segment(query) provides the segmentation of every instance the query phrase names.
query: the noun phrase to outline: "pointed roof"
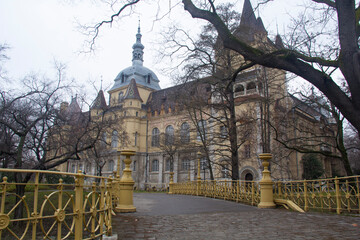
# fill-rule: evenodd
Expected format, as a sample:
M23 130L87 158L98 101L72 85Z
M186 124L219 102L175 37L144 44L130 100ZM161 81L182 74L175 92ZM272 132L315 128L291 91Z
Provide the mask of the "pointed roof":
M81 108L79 106L77 102L77 96L74 97L73 96L70 104L67 108L66 107L65 114L72 114L81 112Z
M105 99L103 90L100 90L98 93L98 94L96 98L93 102L90 108L91 109L103 109L107 108L107 105Z
M136 99L141 101L142 103L143 101L140 96L139 93L138 88L137 88L135 79L132 79L130 82L130 83L127 89L126 93L124 97L124 99Z
M240 27L244 26L251 27L255 27L257 23L257 22L252 6L250 2L250 0L245 0L244 3L242 12L241 17Z
M250 0L245 0L244 3L239 27L235 30L234 34L236 36L244 41L249 42L253 42L255 39L255 34L263 34L267 35L267 32L265 28L261 18L260 17L256 18Z

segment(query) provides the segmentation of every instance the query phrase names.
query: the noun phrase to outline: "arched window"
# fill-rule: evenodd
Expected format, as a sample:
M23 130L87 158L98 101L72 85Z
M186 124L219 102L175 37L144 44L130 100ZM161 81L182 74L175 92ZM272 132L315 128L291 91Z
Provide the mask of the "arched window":
M251 174L250 172L246 174L245 177L245 181L253 181L253 177L252 172Z
M206 132L207 134L206 127L206 121L204 120L202 120L198 122L197 136L197 140L200 141L203 139L206 140Z
M152 172L156 172L159 171L159 161L157 159L153 159L155 160L152 160L151 169Z
M236 85L235 85L234 89L234 93L239 95L243 95L244 93L244 86L240 84Z
M166 127L165 132L165 145L173 145L174 143L174 129L172 125L170 125Z
M185 170L183 171L188 170L190 169L190 160L188 159L184 159L183 158L182 163L181 167L182 165L182 170Z
M119 92L118 98L118 102L121 102L123 99L123 92L121 92L123 91Z
M159 146L159 142L160 132L158 128L154 128L152 131L152 140L151 144L153 147L157 147Z
M117 148L118 146L118 133L115 129L112 133L112 139L111 144L112 148Z
M246 93L252 93L256 92L256 86L255 82L249 82L247 85L246 91L247 89Z
M181 142L184 143L188 143L190 140L190 127L188 123L186 122L184 122L181 126L180 130L180 134Z
M110 160L108 164L108 171L113 172L114 170L114 161L112 160Z

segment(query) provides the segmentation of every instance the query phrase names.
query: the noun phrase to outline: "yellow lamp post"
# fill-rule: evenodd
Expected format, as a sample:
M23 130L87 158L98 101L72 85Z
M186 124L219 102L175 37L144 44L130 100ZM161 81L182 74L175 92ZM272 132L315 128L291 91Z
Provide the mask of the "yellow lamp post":
M258 206L260 208L273 208L276 206L274 202L273 195L273 181L272 181L270 172L268 168L269 166L269 161L272 157L272 154L268 153L264 153L259 155L259 157L262 161L263 166L264 168L263 172L263 176L259 184L260 184L260 202Z
M134 155L135 155L135 151L127 150L125 150L120 153L125 156L124 162L125 164L125 169L123 170L123 174L119 182L120 192L119 196L118 203L115 209L118 212L134 212L136 211L136 207L134 207L133 202L133 188L135 183L131 175L132 171L130 168L131 161L130 157ZM119 161L118 163L118 168L120 168L119 165L120 167ZM120 170L118 169L118 175Z

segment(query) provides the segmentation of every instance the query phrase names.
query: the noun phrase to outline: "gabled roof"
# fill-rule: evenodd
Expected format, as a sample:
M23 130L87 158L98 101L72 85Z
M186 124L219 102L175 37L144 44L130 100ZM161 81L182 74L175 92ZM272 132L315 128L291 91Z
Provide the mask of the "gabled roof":
M106 109L107 107L107 105L105 99L103 90L100 90L98 93L97 97L96 98L93 102L90 108L91 109Z
M136 99L141 101L142 103L143 101L140 96L139 93L138 88L137 88L135 79L131 79L130 84L128 86L126 93L124 97L124 99Z

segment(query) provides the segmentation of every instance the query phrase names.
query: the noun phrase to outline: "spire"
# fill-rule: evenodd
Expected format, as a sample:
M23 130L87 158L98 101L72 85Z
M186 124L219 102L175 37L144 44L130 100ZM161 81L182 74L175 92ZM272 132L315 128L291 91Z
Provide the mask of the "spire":
M142 36L140 30L140 21L139 19L138 31L136 35L136 42L133 46L133 60L132 58L133 65L141 65L142 67L143 61L143 56L144 52L143 51L144 47L142 43L141 42L141 38Z
M244 3L243 10L242 10L240 26L255 27L257 24L257 20L254 13L252 6L250 2L250 0L245 0Z

